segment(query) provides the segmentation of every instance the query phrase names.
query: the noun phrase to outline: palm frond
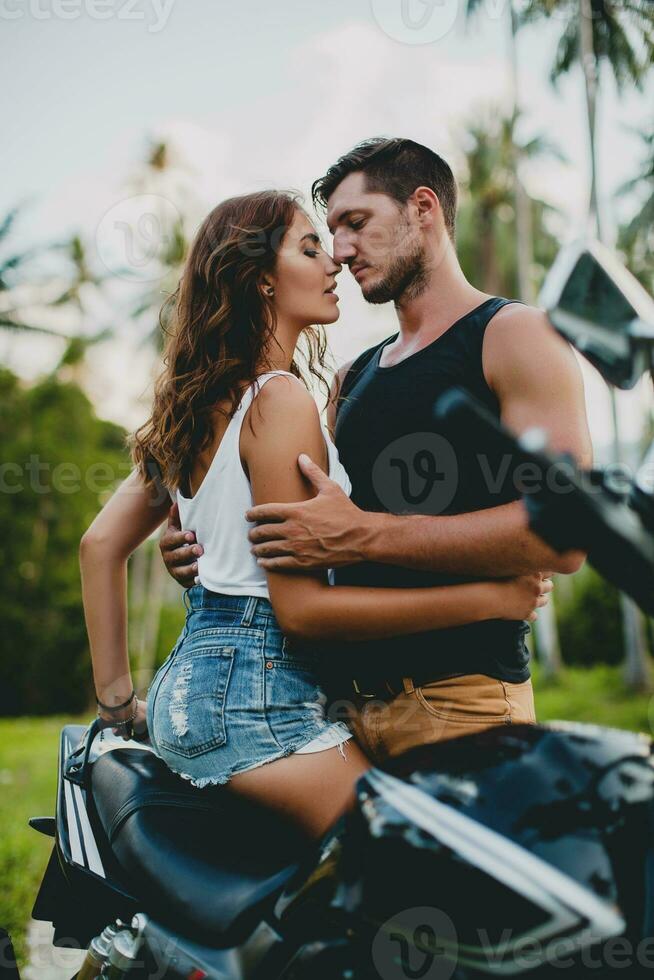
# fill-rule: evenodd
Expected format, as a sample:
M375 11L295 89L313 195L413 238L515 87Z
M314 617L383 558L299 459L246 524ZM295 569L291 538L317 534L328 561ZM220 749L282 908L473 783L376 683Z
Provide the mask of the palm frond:
M0 223L0 242L7 237L19 213L20 209L19 207L14 207L8 211Z
M4 315L0 315L0 328L8 330L15 333L33 333L55 337L59 339L65 340L69 339L67 335L53 329L26 323L11 318Z
M578 26L575 18L566 24L557 46L554 62L550 71L550 81L555 86L561 76L567 73L579 58L579 50L580 46Z

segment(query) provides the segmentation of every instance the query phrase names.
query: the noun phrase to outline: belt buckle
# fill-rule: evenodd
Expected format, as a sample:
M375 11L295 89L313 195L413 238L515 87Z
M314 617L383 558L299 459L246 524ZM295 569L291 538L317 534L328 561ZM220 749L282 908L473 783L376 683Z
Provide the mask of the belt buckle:
M356 678L352 678L352 683L355 691L360 697L364 698L368 698L368 699L377 697L375 693L366 693L362 692L357 682Z

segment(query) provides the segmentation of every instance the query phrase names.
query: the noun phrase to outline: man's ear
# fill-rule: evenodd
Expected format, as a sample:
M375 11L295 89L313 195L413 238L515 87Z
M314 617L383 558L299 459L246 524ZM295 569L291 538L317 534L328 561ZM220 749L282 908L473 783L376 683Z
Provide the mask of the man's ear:
M416 209L418 219L423 223L433 223L441 211L440 204L437 194L430 187L419 186L410 197Z

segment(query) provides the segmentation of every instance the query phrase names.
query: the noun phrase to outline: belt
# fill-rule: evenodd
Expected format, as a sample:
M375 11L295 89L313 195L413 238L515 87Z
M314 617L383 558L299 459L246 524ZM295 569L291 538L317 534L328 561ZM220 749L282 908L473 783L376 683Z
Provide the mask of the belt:
M396 696L403 692L410 693L417 688L453 677L464 676L460 674L454 674L438 675L433 672L418 671L410 675L392 674L372 680L354 676L351 681L355 694L362 698L369 699L373 698L381 700L387 700Z

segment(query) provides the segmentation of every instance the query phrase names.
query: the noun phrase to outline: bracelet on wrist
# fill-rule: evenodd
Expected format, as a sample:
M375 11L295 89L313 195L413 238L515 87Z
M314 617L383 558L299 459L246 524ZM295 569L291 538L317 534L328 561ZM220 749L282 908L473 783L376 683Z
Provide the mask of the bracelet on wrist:
M136 695L135 689L133 688L132 692L128 699L121 704L112 706L105 705L96 695L96 702L100 708L110 713L124 709L129 706Z
M138 711L138 699L136 696L134 699L134 708L133 712L130 717L122 720L118 722L113 722L114 727L125 727L131 724L135 718Z
M131 737L133 733L133 723L137 715L139 702L137 696L134 699L134 708L132 714L127 718L119 721L103 718L99 711L98 712L99 717L105 722L107 727L124 730L127 735ZM103 738L103 731L101 734L101 738Z

